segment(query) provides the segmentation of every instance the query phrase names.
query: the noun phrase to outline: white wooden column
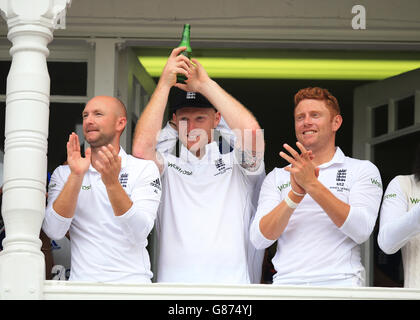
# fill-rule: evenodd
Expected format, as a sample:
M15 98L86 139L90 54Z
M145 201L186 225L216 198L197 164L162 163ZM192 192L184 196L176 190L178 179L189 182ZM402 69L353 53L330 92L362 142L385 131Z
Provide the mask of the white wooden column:
M6 233L3 243L4 250L0 254L0 299L43 299L43 287L45 276L45 267L44 256L40 250L41 244L39 235L45 211L47 162L47 146L49 115L50 80L45 59L49 53L46 45L53 40L53 31L59 19L64 20L65 11L71 0L0 0L0 10L8 26L8 39L13 43L10 52L13 61L7 78L6 101L4 175L2 210Z

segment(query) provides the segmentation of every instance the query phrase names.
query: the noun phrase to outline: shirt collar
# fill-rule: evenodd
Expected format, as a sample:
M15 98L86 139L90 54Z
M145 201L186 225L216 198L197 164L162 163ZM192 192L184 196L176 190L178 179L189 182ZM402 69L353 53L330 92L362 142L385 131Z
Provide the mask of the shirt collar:
M201 159L196 157L193 153L191 153L181 142L181 147L180 158L185 161L188 162L193 163L197 163L205 161L210 161L214 159L219 159L220 155L218 144L214 141L205 146L205 153L204 155Z
M119 154L118 154L121 158L121 169L125 167L127 162L127 154L124 149L120 146ZM90 171L97 172L97 171L90 163L89 169Z
M337 146L333 158L328 162L324 163L319 166L319 168L326 168L334 164L339 163L344 163L345 159L345 156L341 149Z

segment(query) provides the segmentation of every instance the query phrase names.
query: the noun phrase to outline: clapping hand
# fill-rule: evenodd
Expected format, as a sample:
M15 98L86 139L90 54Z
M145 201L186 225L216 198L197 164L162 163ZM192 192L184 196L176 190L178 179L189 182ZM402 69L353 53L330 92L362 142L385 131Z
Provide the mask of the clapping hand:
M67 162L70 168L71 172L78 176L84 175L89 168L91 161L91 149L87 148L85 151L85 157L81 157L80 145L78 136L74 132L70 134L69 139L67 143Z
M280 152L280 156L290 163L292 167L287 167L284 169L291 174L291 182L293 190L299 193L305 193L306 186L307 186L316 179L318 178L319 174L319 168L315 167L312 161L314 157L311 150L306 150L303 145L299 142L296 143L302 154L300 154L296 151L287 144L283 145L286 150L292 155L290 156L284 152Z
M110 186L116 183L119 183L119 175L121 168L121 158L117 152L111 144L106 145L108 146L102 146L98 152L99 158L95 162L95 167L100 174L103 182L106 186Z

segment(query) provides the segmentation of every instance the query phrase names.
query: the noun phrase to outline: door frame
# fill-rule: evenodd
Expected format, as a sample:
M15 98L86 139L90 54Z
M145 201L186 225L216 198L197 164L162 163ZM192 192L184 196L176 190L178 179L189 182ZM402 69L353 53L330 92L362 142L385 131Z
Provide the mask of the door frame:
M377 144L390 141L403 136L416 132L420 132L420 69L417 69L383 80L357 87L354 92L353 149L353 157L360 159L366 159L375 162L374 148ZM399 130L396 125L397 121L397 101L409 97L414 95L414 124ZM373 256L373 247L375 239L371 236L362 246L362 262L365 267L366 275L366 286L373 286L374 269ZM375 107L376 108L386 105L388 110L388 115L387 132L374 138Z

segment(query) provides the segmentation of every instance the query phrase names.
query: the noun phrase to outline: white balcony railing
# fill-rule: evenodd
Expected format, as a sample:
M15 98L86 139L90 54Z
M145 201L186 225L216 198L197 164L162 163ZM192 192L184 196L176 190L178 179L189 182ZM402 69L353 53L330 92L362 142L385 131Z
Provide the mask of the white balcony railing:
M370 287L346 288L297 286L281 286L265 284L257 285L235 285L165 284L161 283L145 284L111 284L65 281L46 280L44 284L44 300L60 300L64 299L87 300L91 299L96 300L127 300L131 299L144 300L245 300L296 299L300 300L329 299L345 300L352 299L359 300L398 299L409 300L420 299L420 289L396 288Z

